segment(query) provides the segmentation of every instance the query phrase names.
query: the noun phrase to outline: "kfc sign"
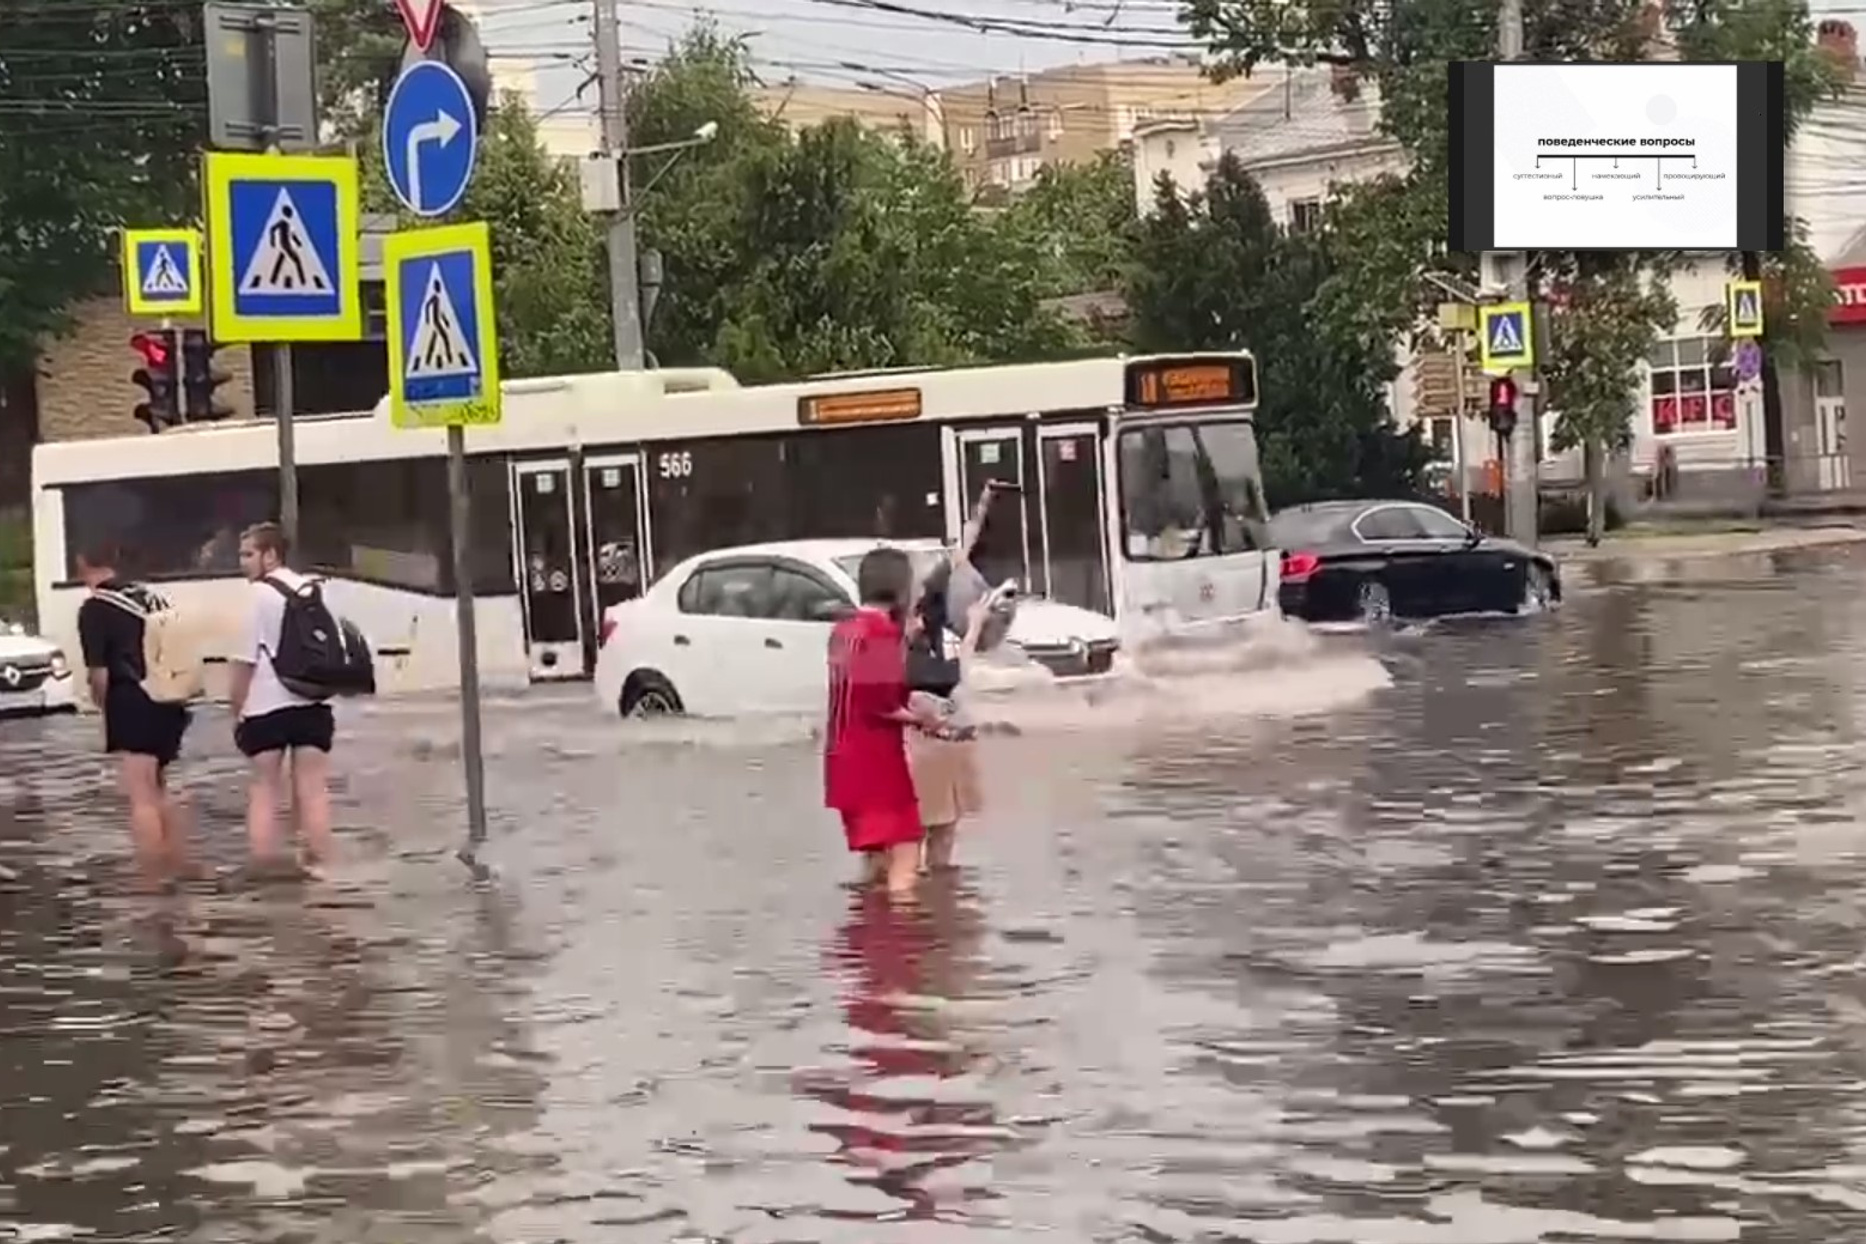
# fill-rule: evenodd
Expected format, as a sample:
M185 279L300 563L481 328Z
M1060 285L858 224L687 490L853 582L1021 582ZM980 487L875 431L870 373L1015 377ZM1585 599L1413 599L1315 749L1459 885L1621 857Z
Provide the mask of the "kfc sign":
M1837 287L1837 301L1830 311L1830 325L1866 324L1866 267L1852 267L1837 270L1832 273Z

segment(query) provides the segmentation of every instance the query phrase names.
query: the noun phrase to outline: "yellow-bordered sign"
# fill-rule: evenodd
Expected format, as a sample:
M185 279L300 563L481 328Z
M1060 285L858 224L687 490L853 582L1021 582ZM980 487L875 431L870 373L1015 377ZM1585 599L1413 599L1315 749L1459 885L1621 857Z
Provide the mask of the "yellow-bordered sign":
M356 160L346 157L209 153L204 160L204 178L210 262L212 321L215 338L224 342L358 341L364 322L360 292L358 177Z
M497 324L492 281L489 226L483 221L466 224L397 232L384 239L383 256L389 349L390 409L395 426L405 428L496 425L502 418Z
M1755 338L1764 334L1763 290L1761 281L1734 281L1727 283L1726 290L1729 335L1734 338Z
M200 316L205 302L201 276L202 240L200 231L188 229L124 229L122 235L122 274L126 308L132 316Z
M1535 360L1531 305L1525 301L1481 306L1479 310L1478 322L1481 369L1487 373L1503 373L1516 369L1533 367Z

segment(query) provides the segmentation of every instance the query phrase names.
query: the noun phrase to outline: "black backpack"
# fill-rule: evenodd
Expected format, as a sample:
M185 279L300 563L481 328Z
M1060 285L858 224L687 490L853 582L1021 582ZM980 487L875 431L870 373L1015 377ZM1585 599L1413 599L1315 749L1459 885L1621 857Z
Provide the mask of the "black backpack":
M273 668L283 688L298 696L320 701L339 696L370 695L376 691L373 657L366 639L353 623L336 615L324 601L318 581L313 580L296 590L269 576L266 581L285 598L277 650L270 655Z

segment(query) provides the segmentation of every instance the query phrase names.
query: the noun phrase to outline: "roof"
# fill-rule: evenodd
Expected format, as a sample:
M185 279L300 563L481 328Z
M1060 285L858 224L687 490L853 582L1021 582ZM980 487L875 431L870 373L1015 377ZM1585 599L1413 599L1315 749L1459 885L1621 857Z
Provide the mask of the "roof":
M1247 163L1287 158L1325 149L1340 149L1384 141L1373 125L1380 106L1371 84L1363 84L1361 99L1350 104L1335 94L1329 71L1317 69L1289 72L1280 89L1272 89L1215 121L1213 129L1219 140L1219 148Z

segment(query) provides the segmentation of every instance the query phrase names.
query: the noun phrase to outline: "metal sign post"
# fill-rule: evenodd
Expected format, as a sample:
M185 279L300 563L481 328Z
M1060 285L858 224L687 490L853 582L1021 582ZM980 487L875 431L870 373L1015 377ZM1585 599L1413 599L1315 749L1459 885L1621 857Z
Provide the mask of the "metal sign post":
M303 215L280 180L278 203L247 209L244 220L233 220L234 203L243 197L214 182L211 153L206 182L214 332L222 342L272 343L281 522L288 541L296 545L300 533L295 441L292 342L296 340L357 340L362 336L358 268L354 165L349 173L347 215L340 191L325 220ZM220 149L271 154L315 149L318 138L313 20L304 8L213 2L205 5L210 140ZM259 272L261 258L282 245L294 260L275 273ZM250 214L281 204L289 208L255 225ZM321 288L299 261L306 255L325 278ZM328 226L333 235L320 245L316 225ZM283 221L286 235L271 232Z
M459 855L472 868L487 835L475 608L470 556L471 516L464 433L466 426L497 426L502 416L497 326L492 287L489 225L479 223L397 232L384 241L390 372L390 412L396 427L408 429L446 427L461 692L463 761L467 788L468 838Z

